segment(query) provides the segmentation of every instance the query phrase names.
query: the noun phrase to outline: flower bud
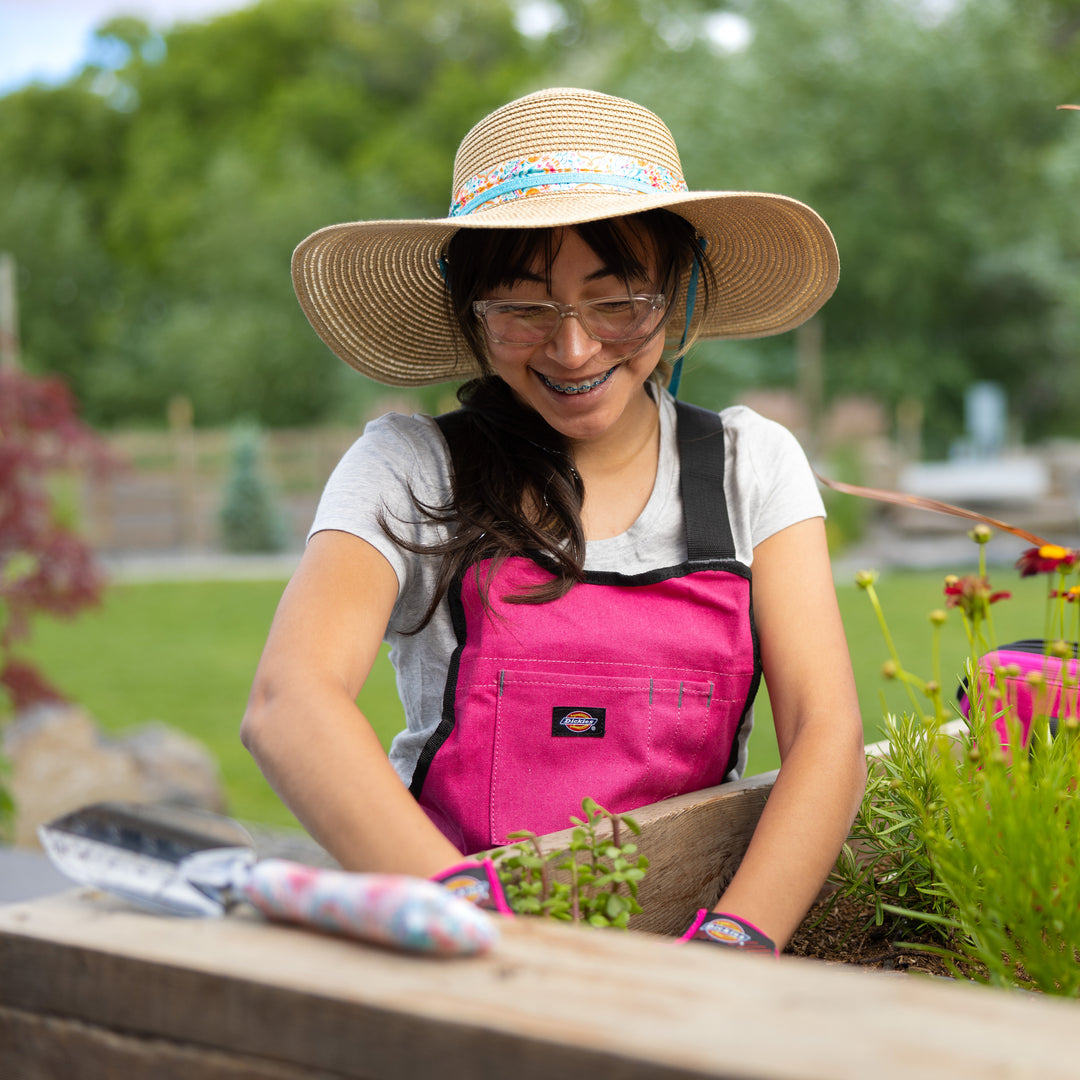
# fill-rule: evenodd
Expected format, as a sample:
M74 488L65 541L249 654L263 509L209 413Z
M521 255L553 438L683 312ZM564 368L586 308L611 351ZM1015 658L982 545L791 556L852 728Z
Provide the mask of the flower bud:
M1032 670L1026 676L1025 680L1028 686L1034 689L1041 687L1045 681L1042 671Z
M1062 727L1070 731L1074 731L1080 728L1080 721L1075 714L1067 716L1061 720Z
M925 691L926 695L931 697L940 691L940 684L934 680L928 680L925 685Z
M1053 642L1050 646L1049 653L1056 658L1065 658L1073 655L1072 647L1065 641L1060 639Z
M858 570L855 575L855 582L858 587L862 589L867 589L875 583L878 577L878 572L871 570Z
M991 528L983 523L978 523L967 535L978 544L985 544L991 539L993 534Z
M968 751L967 756L968 760L973 763L978 763L981 759L981 753L978 747L973 745Z
M929 614L929 620L933 626L942 626L947 620L947 612L943 609L934 609Z
M899 674L900 670L899 666L895 661L890 659L883 663L881 669L881 675L886 679L895 679Z

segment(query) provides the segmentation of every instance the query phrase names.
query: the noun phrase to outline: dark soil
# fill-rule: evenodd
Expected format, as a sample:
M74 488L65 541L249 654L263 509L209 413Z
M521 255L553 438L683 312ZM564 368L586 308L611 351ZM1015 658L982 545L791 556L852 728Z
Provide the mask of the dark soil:
M787 954L816 959L831 964L839 964L897 973L916 973L935 976L954 977L947 963L932 952L901 946L900 942L921 945L942 946L940 938L931 932L916 933L910 924L902 925L887 920L881 927L874 924L872 909L866 909L850 899L828 898L814 906L786 949Z

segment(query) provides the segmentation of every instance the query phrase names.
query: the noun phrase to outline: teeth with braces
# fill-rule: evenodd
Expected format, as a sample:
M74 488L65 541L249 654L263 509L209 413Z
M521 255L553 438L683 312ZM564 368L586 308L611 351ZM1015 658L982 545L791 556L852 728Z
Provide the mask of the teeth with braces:
M560 393L571 394L580 394L593 389L605 382L613 373L614 367L591 382L573 385L566 385L557 383L542 374L540 376L546 385Z

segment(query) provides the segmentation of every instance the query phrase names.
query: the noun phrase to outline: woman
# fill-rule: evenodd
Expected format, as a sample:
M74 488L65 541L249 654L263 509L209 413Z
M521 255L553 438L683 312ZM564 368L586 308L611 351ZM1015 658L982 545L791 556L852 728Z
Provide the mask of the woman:
M370 424L328 482L302 562L285 592L257 672L241 735L271 782L309 830L345 867L446 878L467 854L497 845L514 829L555 830L587 795L617 812L741 775L759 677L767 681L782 761L779 777L743 862L717 905L727 931L709 934L709 913L699 912L687 934L768 950L787 941L817 894L849 828L864 782L861 722L824 539L823 508L805 458L788 432L741 407L714 414L674 401L678 364L693 339L755 337L789 330L814 314L834 289L839 266L831 233L812 210L780 195L687 191L671 134L656 116L631 102L587 91L557 89L530 95L497 110L468 133L457 153L450 216L441 220L351 223L324 228L299 245L292 264L297 294L313 327L337 355L366 375L395 386L467 378L459 410L438 419L389 415ZM384 639L389 641L408 722L387 757L354 703Z

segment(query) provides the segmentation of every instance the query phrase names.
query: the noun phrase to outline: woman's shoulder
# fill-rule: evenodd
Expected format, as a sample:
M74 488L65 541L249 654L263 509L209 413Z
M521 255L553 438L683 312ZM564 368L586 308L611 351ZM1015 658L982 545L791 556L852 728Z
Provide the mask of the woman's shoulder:
M362 490L378 492L389 499L393 491L411 492L426 500L443 499L448 483L448 465L446 445L433 418L423 414L385 413L369 421L361 434L342 456L328 482L325 495L344 491L350 495Z
M415 464L446 460L446 444L433 417L425 414L408 414L387 412L367 422L361 435L350 448L345 457L357 460L383 460L389 463L396 461L410 471Z
M789 429L777 421L767 418L749 406L738 404L721 409L719 414L726 430L734 432L777 438L794 438Z

